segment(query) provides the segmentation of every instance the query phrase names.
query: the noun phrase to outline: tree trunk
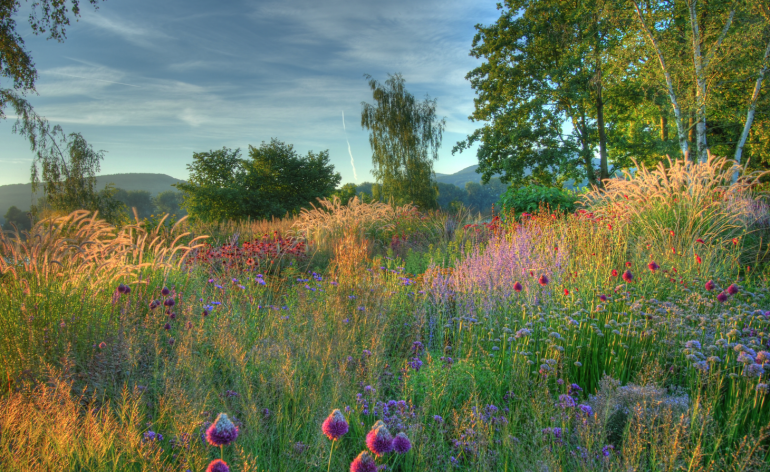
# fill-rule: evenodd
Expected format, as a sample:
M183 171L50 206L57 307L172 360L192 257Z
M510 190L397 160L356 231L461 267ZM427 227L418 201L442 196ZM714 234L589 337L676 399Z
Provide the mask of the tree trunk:
M750 102L746 122L738 143L735 154L735 158L736 163L740 164L742 156L742 152L746 142L753 120L760 91L764 76L768 68L768 58L770 55L770 42L769 42L764 55L761 65L759 75L756 81L753 93ZM737 181L738 175L736 172L733 176L733 184Z
M702 162L707 160L706 113L706 80L704 74L704 70L703 59L701 51L701 41L700 32L697 15L697 0L688 0L692 33L693 55L693 62L695 71L696 87L696 131L697 153L698 159Z
M603 182L597 180L593 166L592 155L588 138L588 131L586 123L586 119L585 110L581 107L580 130L580 138L584 163L589 181L589 185L597 186L601 188L603 186Z
M596 95L597 123L599 139L600 167L600 179L602 182L609 177L607 157L607 142L604 119L602 90L603 88L603 75L600 51L599 25L598 19L595 20L597 30L596 35L595 55L596 61Z
M661 130L660 135L661 141L665 143L668 139L667 118L664 114L660 118L660 122Z
M689 148L680 106L679 106L673 86L673 82L669 70L666 65L662 52L657 42L645 22L640 8L635 0L632 0L637 16L646 35L655 50L657 57L664 75L668 93L673 107L677 129L680 148L683 156L687 157L689 153Z

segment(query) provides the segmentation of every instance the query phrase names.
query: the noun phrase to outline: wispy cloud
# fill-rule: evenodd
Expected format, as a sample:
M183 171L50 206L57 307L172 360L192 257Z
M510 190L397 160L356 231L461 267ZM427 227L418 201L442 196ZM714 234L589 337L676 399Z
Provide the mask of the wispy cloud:
M346 140L348 149L348 152L350 156L351 162L350 160L353 173L354 180L358 181L358 178L355 166L355 162L353 157L352 152L348 138L345 123L344 109L342 112L342 119L343 129L345 133Z

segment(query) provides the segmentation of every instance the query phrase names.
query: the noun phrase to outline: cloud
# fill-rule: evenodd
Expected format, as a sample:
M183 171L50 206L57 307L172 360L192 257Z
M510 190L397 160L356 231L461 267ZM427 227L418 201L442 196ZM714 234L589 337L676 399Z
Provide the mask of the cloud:
M158 49L164 47L163 43L175 39L170 36L160 31L159 28L150 28L122 18L113 17L103 11L94 12L88 9L84 9L81 19L85 23L110 33L121 38L130 43L148 49Z
M343 129L345 133L348 150L348 152L350 156L351 162L350 160L353 173L354 180L358 181L358 178L355 166L355 162L352 153L349 140L348 141L345 123L344 110L342 112L342 117Z

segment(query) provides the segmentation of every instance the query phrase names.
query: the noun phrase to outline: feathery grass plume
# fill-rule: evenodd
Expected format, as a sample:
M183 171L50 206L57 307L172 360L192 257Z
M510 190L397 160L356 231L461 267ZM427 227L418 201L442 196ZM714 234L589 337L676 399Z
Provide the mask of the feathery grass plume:
M678 254L684 254L691 258L695 243L704 240L717 247L726 247L734 238L747 234L763 235L765 242L770 231L770 218L762 211L763 203L753 197L751 189L765 173L744 174L736 183L732 182L733 173L742 171L740 166L729 160L710 155L706 162L677 159L659 163L655 168L649 169L635 161L636 171L623 171L623 178L606 179L604 189L595 189L582 196L583 204L598 216L615 219L624 223L630 253L671 253L671 247ZM766 249L763 253L757 240L741 248L744 261L770 257ZM712 274L722 266L703 257L704 269Z
M215 459L207 466L206 472L230 472L230 469L227 463L221 459Z
M343 414L339 409L334 409L322 424L322 431L330 440L337 440L348 432L349 426Z
M352 462L350 466L350 472L377 472L378 469L375 460L372 456L368 451L362 451Z
M220 413L216 419L206 431L206 439L211 446L221 447L234 441L238 436L239 431L237 426L235 426L225 413Z
M378 457L393 451L393 437L385 424L382 420L378 420L366 436L366 444L370 451Z

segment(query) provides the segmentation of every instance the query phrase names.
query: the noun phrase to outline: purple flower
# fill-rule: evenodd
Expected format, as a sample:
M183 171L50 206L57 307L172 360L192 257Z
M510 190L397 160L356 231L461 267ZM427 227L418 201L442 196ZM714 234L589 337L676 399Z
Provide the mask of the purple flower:
M548 285L549 281L549 280L546 275L541 275L538 280L538 282L541 286L545 286Z
M443 423L443 418L439 415L434 415L433 420L438 423Z
M170 323L166 323L164 326L165 331L166 330L170 330L171 328L171 327Z
M325 420L322 425L322 431L330 440L337 440L348 432L349 426L342 413L339 409L335 409Z
M393 438L385 423L379 419L373 426L372 430L366 435L366 444L370 451L379 457L392 451L393 449Z
M569 386L568 391L568 393L573 396L576 396L584 390L577 384L573 383Z
M206 440L213 446L218 447L226 445L234 441L238 436L239 431L226 414L220 413L213 424L206 430Z
M580 404L577 408L587 416L593 416L593 412L592 407L586 404Z
M153 300L149 305L149 309L152 310L153 310L159 306L160 306L160 302L157 300Z
M414 357L409 363L409 365L414 371L419 371L423 363L418 357Z
M575 400L570 396L566 394L563 394L559 396L559 406L564 409L568 408L572 408L576 406Z
M399 454L404 454L411 449L411 443L407 436L402 431L395 436L393 440L393 447L395 452Z
M718 302L723 303L727 301L728 297L728 295L724 292L722 292L717 295L717 301L720 301Z
M727 293L731 294L729 295L734 295L738 293L739 292L739 288L735 284L731 284L727 289Z
M649 269L649 270L653 272L653 273L661 267L654 261L652 261L647 265Z
M350 466L350 472L377 472L377 466L374 459L368 451L362 451L353 461Z
M229 465L228 467L227 463L220 459L216 459L210 463L205 472L230 472Z
M607 445L602 448L602 453L604 457L609 457L611 453L614 449L614 446L610 445Z
M170 290L166 287L163 287L161 291L161 294L164 296L168 296L170 294Z
M143 434L142 442L147 442L160 441L164 440L162 434L154 432L155 431L149 430Z
M130 293L130 287L121 283L117 288L118 293L122 294L126 294Z
M706 290L709 291L713 290L715 287L713 280L710 280L706 282L705 287Z
M514 283L513 287L514 291L519 292L521 292L523 288L523 287L518 281Z
M175 302L173 298L167 298L164 302L164 306L169 307L169 308L174 306L175 304Z

